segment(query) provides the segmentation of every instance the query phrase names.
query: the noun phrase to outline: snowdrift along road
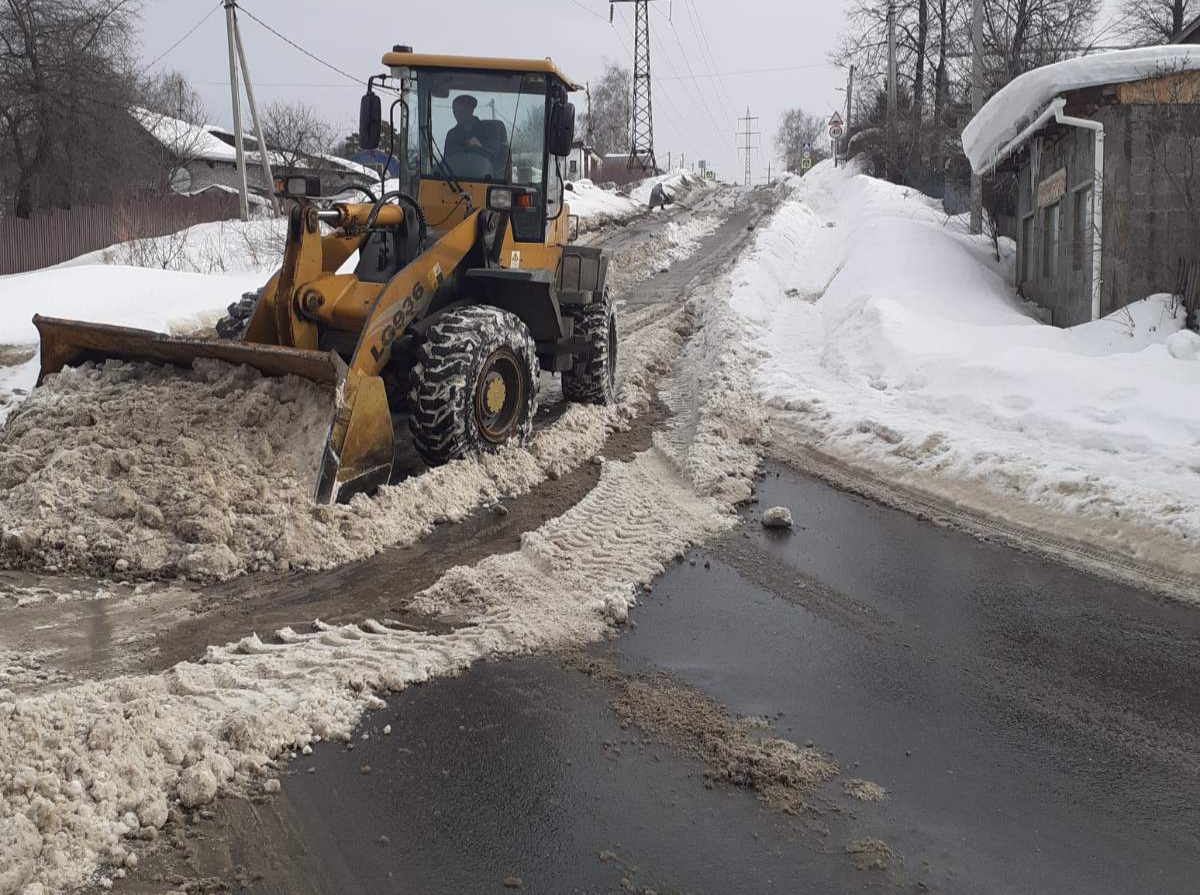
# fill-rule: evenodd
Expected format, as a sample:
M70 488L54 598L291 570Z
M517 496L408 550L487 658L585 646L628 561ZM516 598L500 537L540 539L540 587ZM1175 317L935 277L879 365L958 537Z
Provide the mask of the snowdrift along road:
M555 425L537 433L527 449L512 449L435 469L344 506L314 507L310 493L333 402L328 388L290 378L275 380L209 360L188 371L109 361L100 368L90 365L49 377L0 431L0 566L104 576L226 578L242 572L328 568L418 539L440 522L456 520L501 497L518 495L596 454L609 430L641 411L649 399L648 380L657 346L634 342L622 349L629 361L622 402L616 407L571 406ZM710 217L669 224L615 261L612 283L617 298L658 269L691 253L716 220ZM155 321L190 319L203 302L201 285L238 278L90 266L31 274L32 284L12 292L6 319L21 318L20 303L37 305L45 276L112 274L112 284L166 276L187 284L175 309L159 308ZM138 292L129 301L90 311L94 317L107 313L123 321L144 309Z
M1182 330L1182 311L1169 296L1152 296L1104 319L1066 330L1043 325L1026 309L1011 287L1012 246L1002 244L1003 262L996 262L990 242L967 235L964 220L945 216L937 203L913 191L824 163L791 185L792 194L755 250L761 257L760 279L739 283L733 302L761 356L756 388L816 448L891 480L930 489L947 501L1108 547L1146 562L1200 577L1200 553L1191 547L1200 536L1200 469L1194 452L1199 441L1200 335Z
M748 349L725 302L727 280L692 289L679 303L646 307L631 325L622 372L622 414L646 406L652 384L659 384L673 417L652 448L625 462L603 462L599 484L577 506L524 536L520 550L453 569L416 597L413 609L428 613L453 613L463 626L446 634L431 634L371 620L337 627L316 623L309 632L284 628L266 641L255 635L209 650L203 663L183 662L163 674L117 677L20 697L0 688L0 867L0 895L47 889L55 891L121 874L164 826L219 796L272 791L282 763L320 741L346 738L364 712L383 706L379 694L461 670L476 660L595 640L626 618L638 591L689 545L734 524L733 504L749 497L765 431L761 409L751 397ZM437 494L453 477L476 505L481 492L550 460L554 450L536 441L529 449L495 457L491 469L461 463L413 479L410 492ZM545 430L576 459L592 457L619 416L597 420L575 406ZM402 499L390 488L377 503L386 507Z

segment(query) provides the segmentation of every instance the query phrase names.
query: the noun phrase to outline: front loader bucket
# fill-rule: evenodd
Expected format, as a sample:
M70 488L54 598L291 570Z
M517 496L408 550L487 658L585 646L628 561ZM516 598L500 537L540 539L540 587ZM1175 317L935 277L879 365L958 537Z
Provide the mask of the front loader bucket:
M36 316L32 319L41 336L41 369L37 383L68 366L111 359L191 367L195 359L206 358L252 367L269 376L293 375L331 386L335 396L335 409L313 496L319 503L344 502L356 493L369 491L389 480L394 454L394 441L390 410L381 378L348 371L345 362L335 353L217 339L180 338L146 330Z

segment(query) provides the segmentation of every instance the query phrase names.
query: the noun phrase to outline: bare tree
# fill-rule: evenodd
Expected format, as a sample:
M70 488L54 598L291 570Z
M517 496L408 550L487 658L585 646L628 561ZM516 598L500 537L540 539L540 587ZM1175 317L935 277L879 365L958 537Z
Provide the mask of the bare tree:
M201 97L184 75L177 71L167 71L147 79L142 87L141 107L158 114L172 117L192 125L202 126L208 122L207 110Z
M0 186L6 206L19 216L28 217L35 207L114 198L138 180L140 160L129 150L139 128L127 112L137 94L137 77L130 46L138 6L131 0L0 0Z
M859 138L852 133L851 145L866 149L891 178L927 189L966 167L956 138L969 119L967 103L971 84L970 0L846 0L847 26L831 59L845 66L854 63L858 112L851 123L854 130L871 130ZM1025 71L1083 53L1097 41L1096 26L1101 0L984 0L984 27L985 95L989 95ZM885 101L889 6L894 10L897 56L897 105L894 122L889 119ZM1145 4L1164 3L1168 0L1125 0Z
M212 139L204 129L207 113L203 101L180 72L170 71L148 79L142 85L137 105L131 110L132 114L153 139L146 141L148 158L154 177L154 188L159 193L187 191L191 185L191 165L203 157L203 151Z
M329 153L334 142L334 130L313 106L301 103L273 102L263 109L262 124L267 144L278 157L278 162L287 168L320 167L323 155Z
M784 159L786 170L796 172L800 170L802 157L805 145L810 144L812 148L812 158L814 162L828 157L825 119L821 116L807 113L798 107L784 111L780 125L774 138L777 153Z
M1189 0L1122 0L1116 19L1116 25L1124 39L1135 45L1151 45L1168 43L1179 35L1195 14L1195 5Z
M585 132L590 133L593 145L598 154L625 153L630 150L630 133L632 78L630 70L613 61L606 60L603 75L591 90L591 118L584 123Z
M987 93L992 93L1016 77L1033 69L1079 55L1094 43L1094 33L1102 0L986 0L984 7L984 54L989 83L984 87Z

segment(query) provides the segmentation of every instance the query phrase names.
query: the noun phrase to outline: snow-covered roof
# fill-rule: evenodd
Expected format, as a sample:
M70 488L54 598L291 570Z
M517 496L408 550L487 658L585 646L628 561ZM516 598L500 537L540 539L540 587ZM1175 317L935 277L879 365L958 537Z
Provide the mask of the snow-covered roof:
M378 173L371 169L359 163L331 154L322 155L322 159L334 167L350 174L353 174L374 180L378 180Z
M962 135L963 148L974 170L979 172L987 168L1001 150L1030 124L1054 98L1065 92L1096 86L1129 82L1184 71L1200 70L1200 47L1182 46L1160 46L1109 52L1067 60L1032 70L1016 78L995 94L965 128Z
M213 133L211 127L194 125L176 118L138 107L133 107L129 110L133 116L146 130L155 139L169 151L181 157L211 161L236 162L236 152L233 146L226 143Z

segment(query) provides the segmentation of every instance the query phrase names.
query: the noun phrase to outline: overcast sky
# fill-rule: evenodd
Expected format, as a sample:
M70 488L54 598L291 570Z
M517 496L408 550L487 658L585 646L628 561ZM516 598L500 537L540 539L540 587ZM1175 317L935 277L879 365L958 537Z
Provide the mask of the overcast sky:
M358 85L313 61L242 14L241 27L259 105L278 99L313 103L343 131L356 128L357 102L367 75L381 71L380 56L395 43L412 44L419 52L551 58L578 81L597 78L606 57L630 64L633 41L633 3L618 3L613 26L609 26L609 4L603 0L444 0L408 3L396 0L241 0L240 5L310 52L359 79ZM844 104L844 72L826 61L844 20L838 0L654 0L652 18L655 144L661 163L684 152L689 161L704 157L723 178L740 180L745 170L735 134L746 109L759 118L753 163L756 180L765 176L768 161L774 158L773 138L782 110L795 105L825 116ZM213 123L231 125L224 15L218 10L153 69L176 68L187 75L204 97ZM165 52L218 2L205 0L145 0L141 34L143 59L147 64ZM585 101L580 93L573 98L581 112ZM719 73L722 91L708 75Z

